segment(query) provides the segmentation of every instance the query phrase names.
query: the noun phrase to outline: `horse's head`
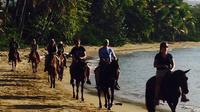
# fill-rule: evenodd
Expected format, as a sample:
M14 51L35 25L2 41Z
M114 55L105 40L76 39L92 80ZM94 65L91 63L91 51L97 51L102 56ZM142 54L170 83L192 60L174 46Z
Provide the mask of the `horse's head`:
M175 71L175 74L177 74L177 78L179 85L180 86L183 93L186 94L189 92L188 87L188 82L187 84L188 76L187 78L186 73L190 71L190 69L185 71L179 70Z

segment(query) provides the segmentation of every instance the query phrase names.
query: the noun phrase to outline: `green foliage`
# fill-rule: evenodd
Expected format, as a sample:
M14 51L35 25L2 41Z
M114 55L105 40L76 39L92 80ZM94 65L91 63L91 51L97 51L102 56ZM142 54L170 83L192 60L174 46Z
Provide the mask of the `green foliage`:
M8 5L3 8L5 17L3 29L5 33L1 40L1 46L4 46L3 43L7 43L10 37L14 37L24 44L29 44L32 38L36 38L41 45L45 45L49 42L50 38L55 38L56 42L62 40L68 44L72 44L72 39L79 36L84 44L93 45L100 45L106 37L108 38L113 46L123 45L127 42L146 42L168 40L200 40L192 37L199 37L200 27L200 5L190 6L181 0L171 0L167 1L159 0L16 0L16 4L14 4L13 0L5 0L10 2L13 5Z

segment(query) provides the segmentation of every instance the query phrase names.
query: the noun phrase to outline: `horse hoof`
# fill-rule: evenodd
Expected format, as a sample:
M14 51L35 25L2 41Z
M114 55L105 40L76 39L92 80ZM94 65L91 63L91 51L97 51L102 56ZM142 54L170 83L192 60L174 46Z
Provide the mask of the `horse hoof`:
M78 96L76 96L77 101L78 100Z
M91 85L91 81L89 80L87 80L86 83L90 85Z
M104 107L107 108L107 104L105 104Z
M99 108L100 110L102 107L102 105L100 105Z
M82 98L82 101L84 101L84 98Z

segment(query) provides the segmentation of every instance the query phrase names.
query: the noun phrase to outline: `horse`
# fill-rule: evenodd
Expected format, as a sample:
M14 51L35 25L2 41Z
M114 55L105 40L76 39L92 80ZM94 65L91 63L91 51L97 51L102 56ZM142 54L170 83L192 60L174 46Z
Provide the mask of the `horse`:
M170 72L164 76L163 80L162 81L160 92L161 95L160 95L159 99L162 99L163 101L167 101L168 104L172 112L176 112L176 106L177 106L180 95L180 88L182 92L182 93L187 94L189 92L188 87L188 82L187 84L188 77L186 75L187 72L189 72L189 70L184 71L182 70L177 70L173 72ZM156 105L154 101L155 101L155 88L156 76L153 76L147 81L146 86L145 99L146 107L148 111L149 112L155 112L155 109Z
M50 56L51 60L50 63L47 68L48 73L50 80L50 88L55 88L55 78L57 74L58 60L56 55L52 55Z
M31 61L33 73L36 73L37 71L37 67L40 61L39 57L40 58L41 57L37 56L37 52L36 51L32 51L29 56L30 61Z
M71 82L70 80L70 82L72 86L73 90L73 98L79 99L79 86L81 82L81 100L84 101L83 93L84 85L86 77L86 62L82 60L78 60L75 64L74 62L70 67ZM75 95L75 87L74 87L76 84L76 98Z
M15 71L17 64L18 54L17 50L13 50L15 51L9 53L9 61L11 61L12 67L11 71Z
M64 58L64 54L62 53L57 55L59 60L58 69L57 70L58 76L58 80L62 81L63 77L64 69L64 63L66 63Z
M119 67L118 60L114 60L110 63L108 63L106 62L100 66L96 68L94 72L95 74L96 85L99 101L99 108L102 108L101 97L101 92L105 93L104 94L105 101L105 105L103 106L109 110L110 110L113 104L114 96L114 90L115 86L116 78L118 74Z

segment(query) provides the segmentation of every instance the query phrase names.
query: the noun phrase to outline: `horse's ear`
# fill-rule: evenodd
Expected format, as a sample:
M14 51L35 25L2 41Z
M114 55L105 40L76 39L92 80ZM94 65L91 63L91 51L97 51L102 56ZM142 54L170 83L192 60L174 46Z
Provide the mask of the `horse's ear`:
M192 69L189 69L185 71L183 72L186 73L190 71Z

